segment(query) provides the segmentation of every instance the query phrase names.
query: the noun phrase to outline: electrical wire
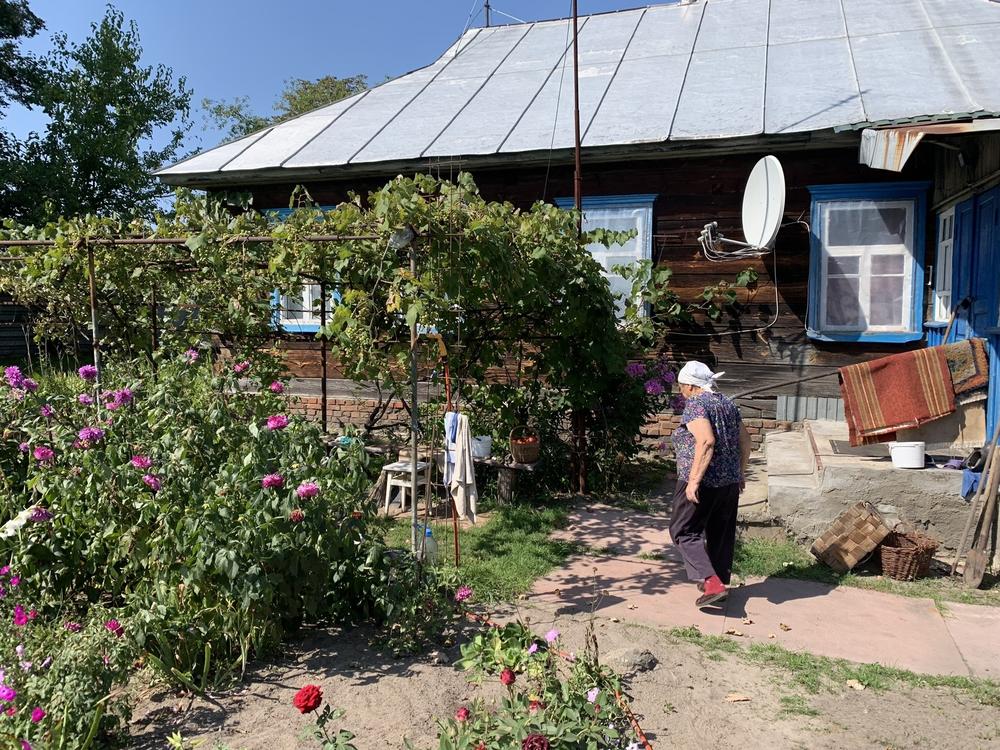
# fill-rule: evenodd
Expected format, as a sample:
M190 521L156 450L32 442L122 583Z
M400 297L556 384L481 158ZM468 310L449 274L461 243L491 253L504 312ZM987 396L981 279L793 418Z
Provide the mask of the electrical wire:
M561 71L553 124L548 155L545 175L541 200L545 202L547 194L547 188L549 181L552 163L552 157L557 129L563 89L568 58L571 23L567 20L566 38L564 44L563 62ZM572 16L572 1L570 7L569 16Z
M518 23L528 23L526 20L518 18L494 7L495 6L491 6L491 10L496 13L512 20Z

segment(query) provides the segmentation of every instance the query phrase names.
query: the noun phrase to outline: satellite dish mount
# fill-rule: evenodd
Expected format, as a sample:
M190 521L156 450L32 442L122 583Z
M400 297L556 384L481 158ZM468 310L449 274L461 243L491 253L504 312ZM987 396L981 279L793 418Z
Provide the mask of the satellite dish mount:
M727 238L720 232L716 221L706 224L699 236L699 242L707 259L718 262L761 257L771 252L783 218L785 198L785 183L783 170L779 161L774 155L768 155L758 161L752 170L745 189L742 210L742 223L745 242Z

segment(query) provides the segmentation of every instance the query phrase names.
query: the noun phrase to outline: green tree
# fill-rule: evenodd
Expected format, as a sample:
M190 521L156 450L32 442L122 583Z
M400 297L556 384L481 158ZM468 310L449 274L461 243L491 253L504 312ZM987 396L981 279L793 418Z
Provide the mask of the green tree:
M30 104L39 81L39 63L33 56L23 53L19 46L19 40L35 36L44 26L43 21L31 11L26 0L0 0L0 117L4 116L1 110L13 102Z
M362 92L367 89L367 75L357 75L344 78L325 76L315 80L290 79L285 82L285 87L275 105L273 114L268 117L252 113L248 97L242 96L229 101L204 99L202 105L212 126L226 132L226 140L234 140L269 126L292 118Z
M139 32L134 22L127 22L121 12L111 6L84 43L73 43L62 33L54 37L54 48L44 61L44 80L36 91L34 101L50 119L44 132L9 146L0 157L11 181L0 197L0 215L30 222L42 222L48 215L115 214L126 217L151 216L166 191L151 174L157 168L176 157L189 126L190 92L183 77L177 78L167 66L143 66Z

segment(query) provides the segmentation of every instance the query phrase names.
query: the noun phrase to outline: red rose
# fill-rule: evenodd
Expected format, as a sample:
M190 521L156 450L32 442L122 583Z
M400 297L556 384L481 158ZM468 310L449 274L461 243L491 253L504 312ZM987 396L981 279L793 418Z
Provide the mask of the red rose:
M470 711L467 707L461 706L463 707L458 708L455 715L455 719L459 722L466 722L472 716Z
M545 707L541 701L537 700L531 700L529 704L529 713L534 714L541 710Z
M515 683L516 679L515 673L509 668L504 668L500 676L500 680L503 685L509 687Z
M293 705L303 714L311 712L317 709L320 705L322 701L322 691L320 687L315 685L304 685L295 695L293 701Z
M292 523L301 523L305 517L305 512L297 508L292 510L289 517Z
M475 750L487 750L487 748L484 742L481 742L477 745Z
M540 734L529 734L522 743L522 750L549 750L550 745L546 737Z

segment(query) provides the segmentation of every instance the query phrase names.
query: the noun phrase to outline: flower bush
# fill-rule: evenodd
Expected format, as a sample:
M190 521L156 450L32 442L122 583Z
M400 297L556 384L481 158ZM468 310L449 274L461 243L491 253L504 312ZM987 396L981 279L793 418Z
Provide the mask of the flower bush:
M367 579L362 580L369 512L356 506L368 485L363 448L355 442L326 451L317 426L280 415L283 398L266 387L250 394L239 389L256 372L265 384L273 381L272 361L240 361L240 374L185 355L160 362L156 379L133 364L109 367L99 375L103 393L94 392L96 373L86 367L73 376L44 378L36 393L10 386L10 378L23 387L23 378L12 372L0 397L0 419L9 426L0 442L0 519L12 519L0 534L0 559L8 560L29 580L38 612L62 611L81 622L95 602L114 609L129 626L129 637L150 654L150 662L175 679L198 686L276 645L284 633L303 621L344 616L352 619L371 610ZM53 417L41 416L39 405L51 404ZM94 403L80 402L89 391Z

